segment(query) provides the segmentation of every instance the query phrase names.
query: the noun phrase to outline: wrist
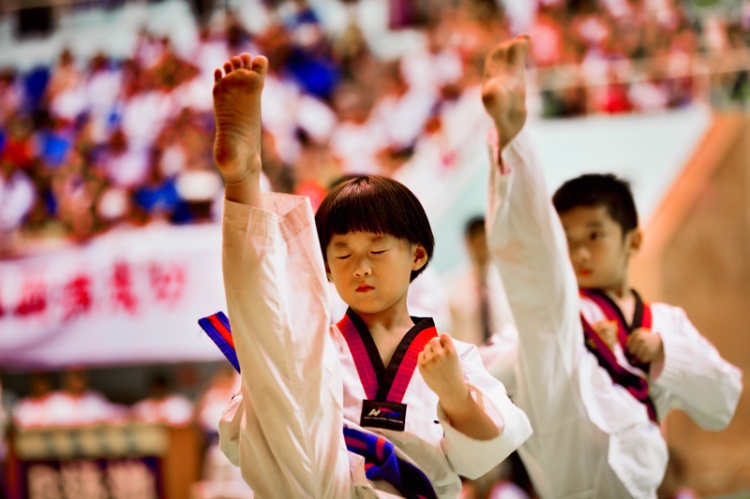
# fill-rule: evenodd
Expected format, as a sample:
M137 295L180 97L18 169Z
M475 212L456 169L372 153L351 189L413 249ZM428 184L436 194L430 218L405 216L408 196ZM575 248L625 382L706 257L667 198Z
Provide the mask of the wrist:
M449 414L464 410L468 407L467 402L471 399L471 395L467 386L464 384L461 390L457 390L451 393L439 396L439 401L440 405L447 414Z

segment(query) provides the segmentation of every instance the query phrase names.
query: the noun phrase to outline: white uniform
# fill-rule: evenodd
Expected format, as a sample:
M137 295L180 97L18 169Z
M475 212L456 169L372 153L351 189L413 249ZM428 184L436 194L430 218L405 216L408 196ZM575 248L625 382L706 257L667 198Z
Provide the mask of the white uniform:
M584 345L581 321L581 306L576 279L568 257L566 239L557 215L552 207L541 170L526 142L519 135L502 152L502 165L494 164L491 170L488 214L489 244L508 291L509 300L519 333L519 343L515 401L528 415L535 433L519 451L536 489L542 497L655 497L666 467L667 449L658 426L650 421L645 407L619 385L613 384L610 377ZM685 314L659 304L653 307L654 329L662 333L667 358L662 374L653 384L658 412L662 416L669 407L685 407L676 402L678 394L690 389L693 378L705 374L699 385L716 390L707 406L709 412L720 408L721 412L708 427L718 428L730 418L737 401L739 373L710 350L706 350L708 359L694 356L695 349L707 342L694 338L697 332L679 324ZM680 337L693 336L692 340L680 346ZM702 410L704 420L710 417Z
M680 307L654 302L650 307L652 318L651 330L661 336L665 352L665 359L660 365L652 364L648 374L649 395L654 404L659 421L663 419L671 408L683 410L697 425L706 430L717 431L726 428L732 418L742 391L741 371L722 358L714 346L698 332ZM581 312L590 324L606 319L605 313L596 302L586 297L581 297ZM619 344L615 344L617 361L627 369L638 373L628 362Z
M243 476L258 497L369 497L381 494L380 490L395 492L383 483L370 483L365 476L363 457L347 452L342 427L358 428L364 390L346 343L337 327L330 325L327 280L309 202L303 197L264 193L264 211L226 201L223 222L223 252L224 280L235 345L242 372L241 396L234 398L220 425L221 446L228 458L241 467ZM372 430L393 443L400 456L413 463L427 475L439 497L455 497L461 488L457 474L478 476L505 458L527 438L531 431L526 416L508 400L502 385L485 372L474 346L456 344L473 397L498 424L503 419L506 427L500 436L488 441L476 441L454 430L437 408L438 400L416 370L403 396L408 408L405 431Z

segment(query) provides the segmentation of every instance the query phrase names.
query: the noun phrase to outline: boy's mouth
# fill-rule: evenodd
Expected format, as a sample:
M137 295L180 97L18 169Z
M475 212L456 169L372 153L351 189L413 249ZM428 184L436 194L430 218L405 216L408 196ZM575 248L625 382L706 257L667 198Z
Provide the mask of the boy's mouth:
M593 272L589 269L580 269L577 271L577 275L580 277L587 277L591 275L592 273Z
M357 292L367 292L374 289L375 288L369 285L363 284L359 286L356 289Z

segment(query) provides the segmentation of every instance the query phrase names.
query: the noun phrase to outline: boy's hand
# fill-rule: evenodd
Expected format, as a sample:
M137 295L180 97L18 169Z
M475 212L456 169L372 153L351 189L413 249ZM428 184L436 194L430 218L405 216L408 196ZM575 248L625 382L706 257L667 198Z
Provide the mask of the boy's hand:
M461 364L454 344L451 337L446 334L442 334L430 341L419 355L418 362L421 375L427 384L439 397L439 403L452 426L461 433L478 440L488 440L496 437L504 430L504 421L500 421L499 425L488 416L472 396L464 379Z
M637 358L640 362L647 363L657 362L664 359L664 349L661 335L646 328L638 328L630 334L627 340L626 345L627 350Z
M460 361L451 337L445 333L427 343L418 358L418 365L422 376L427 384L438 396L444 409L460 404L464 404L468 395L468 388L464 380Z
M604 319L591 325L594 330L607 345L612 349L618 341L617 335L618 329L617 321Z

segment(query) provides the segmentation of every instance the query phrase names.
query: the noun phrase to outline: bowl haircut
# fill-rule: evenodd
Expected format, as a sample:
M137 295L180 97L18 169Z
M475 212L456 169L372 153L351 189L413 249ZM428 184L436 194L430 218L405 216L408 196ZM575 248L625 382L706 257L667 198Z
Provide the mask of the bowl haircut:
M632 230L638 228L638 215L630 186L628 182L619 178L612 174L585 174L567 181L557 189L552 198L554 207L559 215L564 214L577 207L587 207L592 208L603 206L607 209L608 215L621 227L623 238Z
M432 257L434 249L434 238L429 221L422 205L413 193L401 183L387 177L375 175L348 176L333 185L316 212L315 219L320 245L324 260L327 261L326 250L334 234L342 235L350 232L361 231L389 235L415 244L419 243L425 248L429 261L418 270L411 272L410 280L414 280L427 266Z

